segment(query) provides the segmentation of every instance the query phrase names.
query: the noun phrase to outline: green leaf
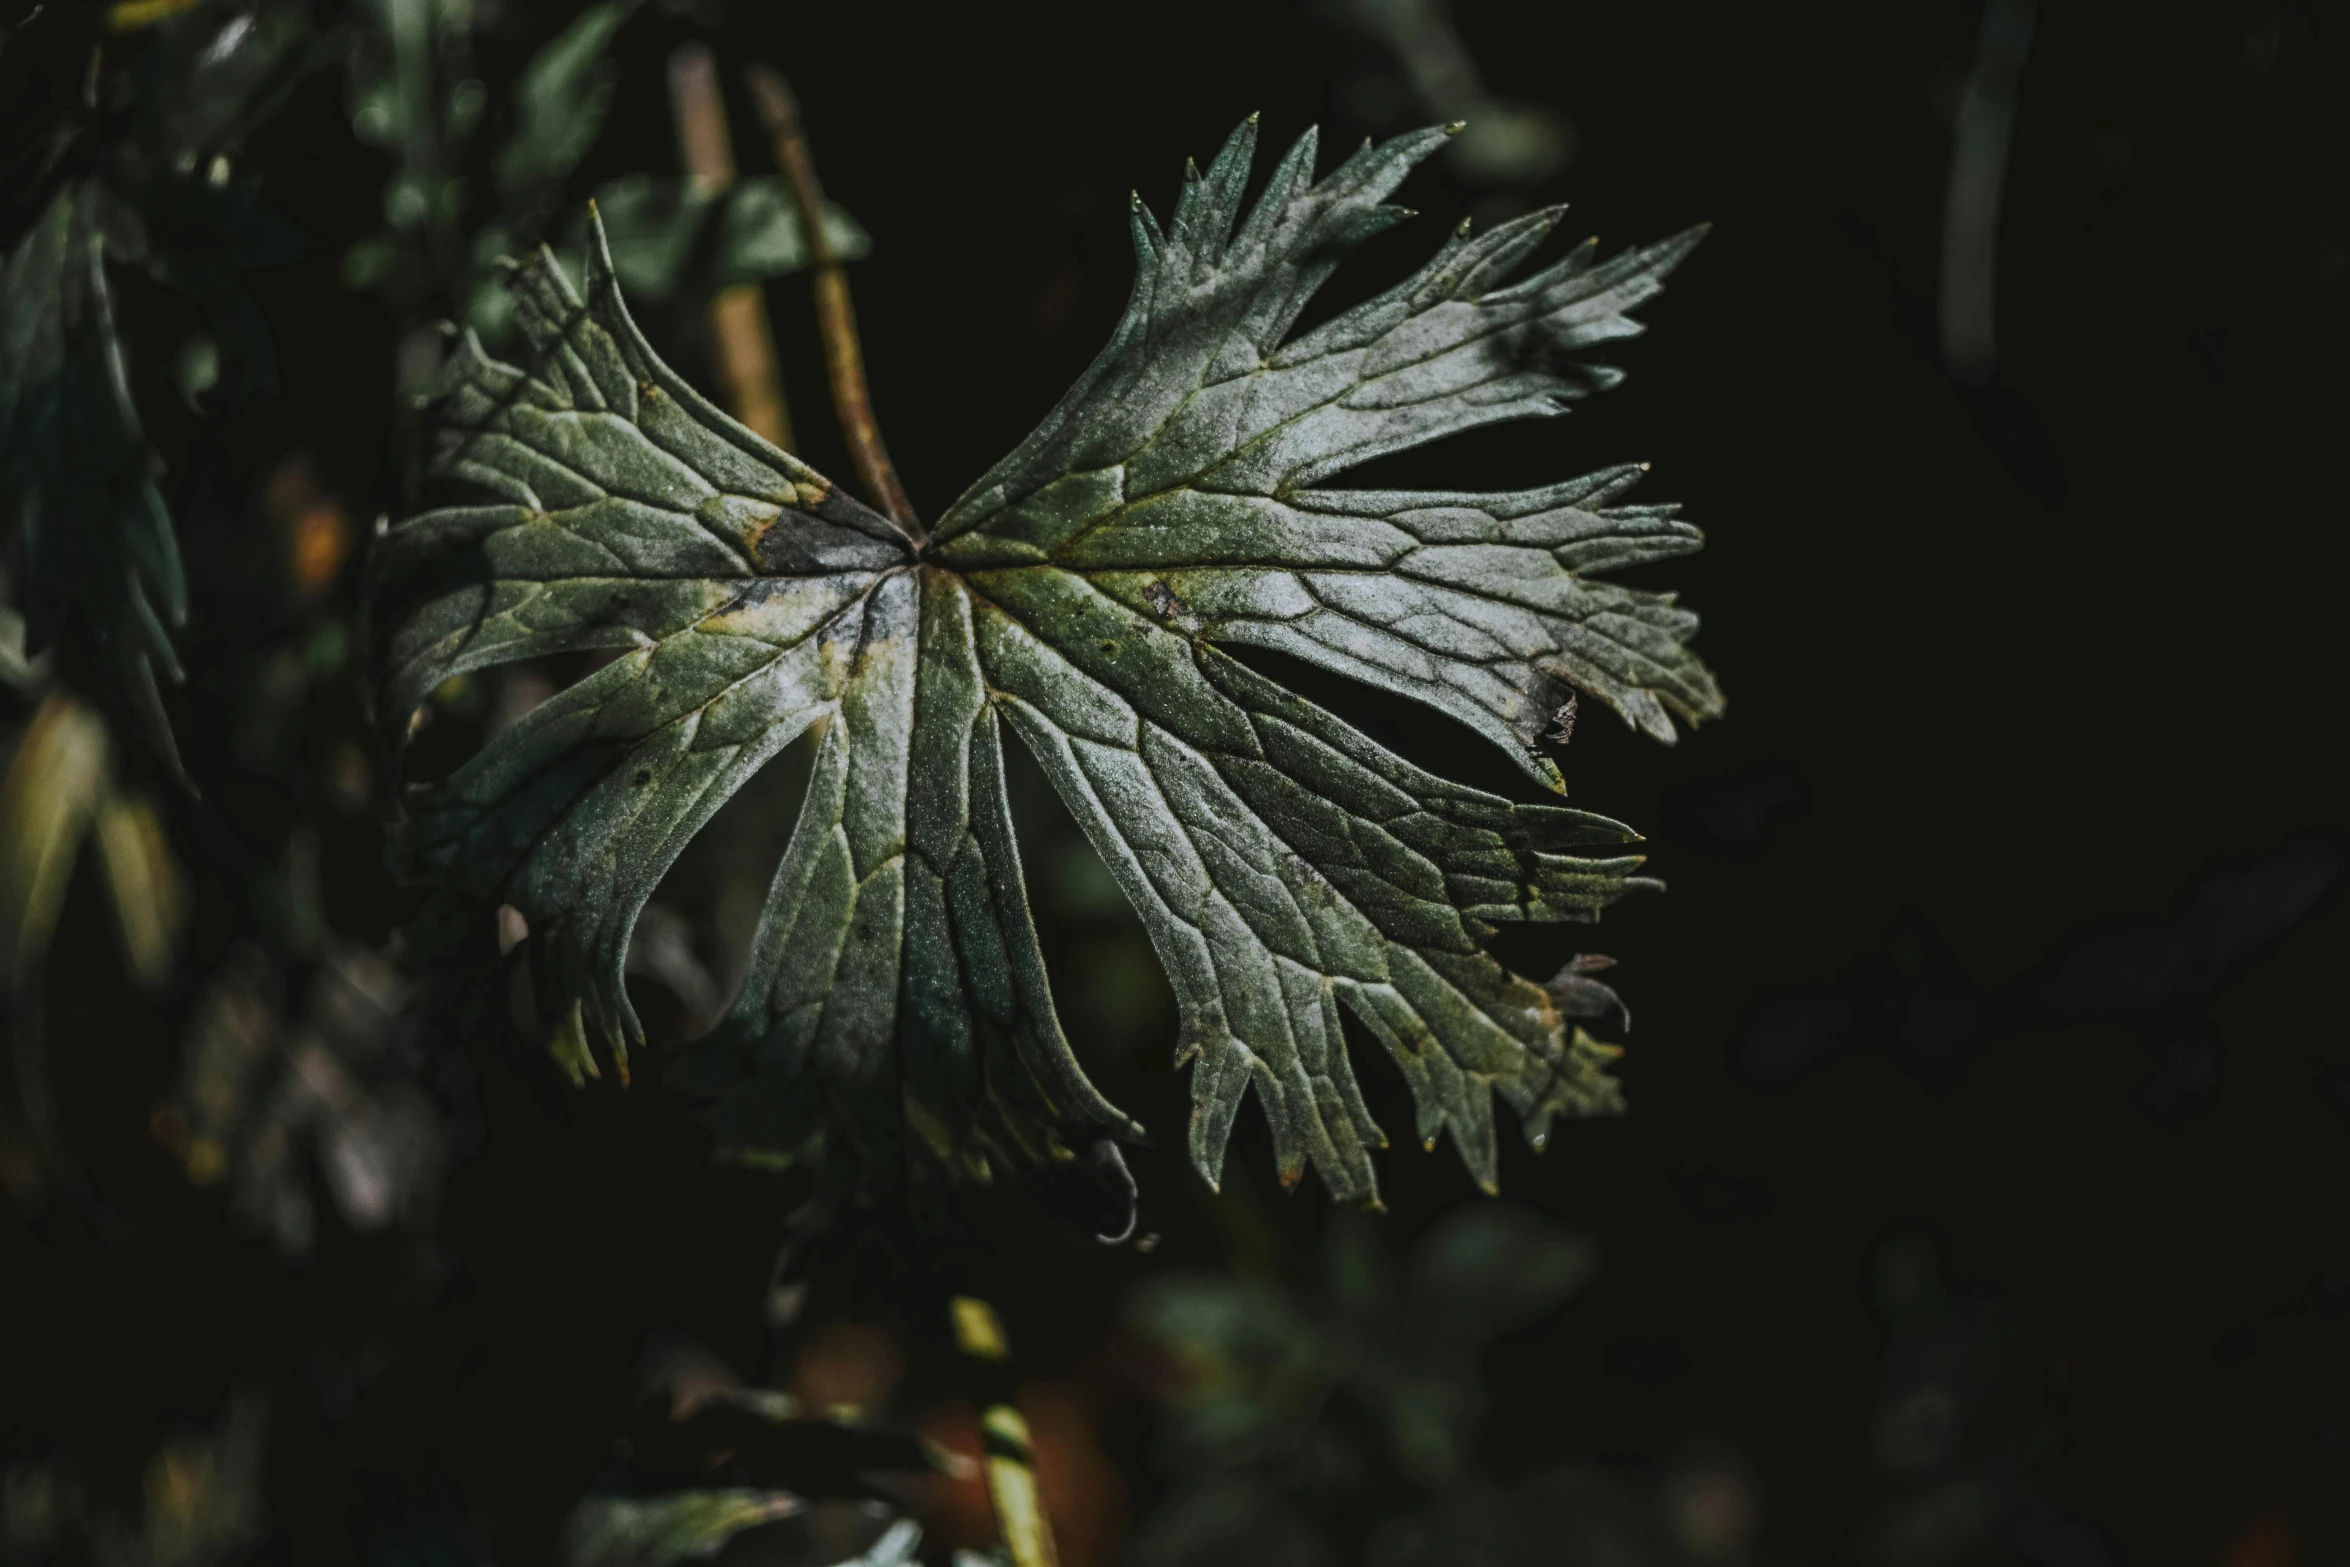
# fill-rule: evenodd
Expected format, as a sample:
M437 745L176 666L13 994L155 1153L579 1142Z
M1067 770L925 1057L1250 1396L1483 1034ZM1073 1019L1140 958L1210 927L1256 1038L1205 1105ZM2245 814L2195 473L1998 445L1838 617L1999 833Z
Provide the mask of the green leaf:
M667 1399L640 1407L619 1468L605 1475L611 1489L585 1496L572 1510L563 1541L565 1567L654 1567L715 1556L736 1535L761 1525L778 1525L764 1559L822 1562L841 1567L902 1567L914 1559L922 1529L893 1503L908 1476L932 1472L946 1461L942 1452L911 1433L829 1419L803 1418L790 1395L761 1389L733 1388L705 1394L680 1411Z
M494 176L508 200L538 200L549 187L567 177L592 146L608 113L618 68L607 58L612 39L635 7L634 0L605 0L583 8L565 29L533 56L512 90L512 130L494 158Z
M1591 1241L1538 1213L1499 1203L1457 1210L1434 1227L1409 1259L1407 1287L1383 1226L1357 1214L1339 1213L1323 1231L1315 1280L1235 1276L1228 1270L1154 1276L1138 1284L1125 1311L1128 1327L1164 1352L1171 1372L1168 1453L1174 1472L1193 1471L1192 1497L1171 1507L1178 1516L1208 1501L1196 1488L1204 1476L1302 1479L1352 1447L1363 1415L1391 1470L1417 1485L1448 1490L1475 1473L1478 1422L1486 1404L1481 1360L1498 1335L1537 1322L1588 1280L1596 1266ZM1367 1483L1369 1463L1347 1466Z
M359 242L346 254L344 274L351 286L385 291L411 316L448 309L500 340L506 325L492 264L506 248L537 242L571 175L606 124L618 73L608 54L616 34L635 9L635 0L605 0L583 8L525 64L505 100L502 135L490 158L496 210L482 215L463 175L469 148L488 108L486 89L475 73L472 45L473 10L466 0L369 0L359 8L350 63L350 107L356 136L393 154L394 166L384 193L385 232Z
M810 264L796 204L783 180L769 176L743 179L715 194L686 181L632 174L600 187L595 200L618 279L630 295L662 301L682 294L709 294L730 286L795 273ZM870 238L843 209L827 203L825 229L836 257L857 260L870 252Z
M664 1567L715 1556L737 1533L799 1512L805 1504L791 1492L750 1489L715 1489L680 1492L650 1497L595 1496L585 1499L575 1507L565 1530L563 1559L567 1567Z
M1504 1205L1456 1210L1437 1222L1414 1255L1408 1308L1423 1321L1446 1324L1445 1341L1461 1347L1479 1348L1504 1334L1544 1318L1585 1286L1598 1271L1597 1247L1589 1238L1534 1210Z
M105 272L101 218L106 197L94 184L70 184L61 188L0 270L0 525L20 530L25 549L25 652L35 656L67 633L86 637L114 671L125 703L145 736L177 768L178 756L161 703L156 672L181 678L171 632L186 619L185 589L174 533L154 477L159 465L146 440L130 395Z
M1621 380L1620 372L1566 356L1642 330L1628 315L1702 237L1702 228L1599 262L1594 241L1510 287L1503 282L1553 230L1563 209L1543 210L1472 238L1465 223L1416 276L1308 333L1283 341L1312 294L1356 244L1407 214L1381 200L1446 134L1430 130L1364 149L1319 184L1312 183L1313 135L1297 143L1248 219L1233 231L1253 144L1253 123L1236 134L1204 177L1194 169L1166 233L1136 201L1132 226L1142 271L1114 340L1036 432L952 507L938 528L939 557L970 569L1048 562L1083 573L1106 593L1200 638L1268 647L1438 706L1487 734L1553 789L1560 775L1535 746L1571 687L1592 693L1658 740L1675 737L1668 709L1693 722L1720 713L1720 692L1686 644L1696 621L1669 596L1592 581L1597 574L1694 551L1701 537L1664 507L1607 508L1642 471L1631 465L1532 491L1501 494L1316 490L1316 483L1348 467L1494 421L1549 414Z
M304 0L253 0L240 4L217 3L194 6L164 23L148 46L111 83L109 108L117 114L135 107L136 119L116 152L117 176L130 183L169 171L202 170L216 156L237 153L311 71L329 62L339 42L318 26Z
M1697 535L1662 509L1609 507L1636 469L1505 496L1317 489L1346 466L1493 420L1545 414L1618 378L1569 354L1638 330L1629 318L1696 235L1596 262L1589 248L1509 285L1555 213L1452 241L1415 278L1285 344L1299 311L1349 248L1401 215L1382 200L1443 133L1367 147L1319 183L1306 136L1237 230L1254 122L1186 192L1164 233L1137 204L1138 286L1112 344L1034 435L953 506L924 545L719 413L657 361L627 317L601 225L592 222L584 302L545 253L513 277L530 370L496 364L468 340L444 381L436 473L492 491L502 503L429 512L392 531L381 559L391 609L382 712L397 727L449 676L516 658L603 648L618 654L417 798L398 850L409 872L473 903L522 912L535 993L559 1057L583 1073L642 1039L620 978L636 913L685 842L753 771L800 734L821 733L805 807L773 884L741 996L685 1066L730 1144L767 1161L821 1158L862 1186L920 1179L909 1145L956 1171L1062 1164L1138 1129L1090 1087L1061 1033L1039 957L1004 796L1003 729L1027 743L1141 915L1179 998L1179 1061L1193 1063L1190 1156L1213 1182L1246 1091L1259 1095L1285 1182L1313 1166L1340 1197L1375 1199L1370 1150L1385 1143L1357 1087L1340 1021L1342 1005L1387 1049L1413 1089L1424 1143L1449 1132L1481 1183L1496 1180L1495 1092L1541 1146L1555 1117L1620 1109L1609 1047L1567 1024L1589 998L1514 976L1483 950L1496 922L1586 920L1645 881L1623 824L1554 804L1521 805L1424 771L1219 650L1227 642L1278 648L1460 715L1554 789L1558 770L1533 747L1568 690L1587 690L1660 739L1721 707L1671 598L1591 580L1604 571L1692 549Z
M348 59L348 104L354 136L390 155L392 165L382 193L383 230L355 242L344 256L343 278L350 287L379 290L398 303L401 315L413 318L435 301L457 296L464 288L462 237L455 230L464 205L464 186L458 175L482 108L483 90L473 75L469 36L470 7L465 0L365 0L354 10Z

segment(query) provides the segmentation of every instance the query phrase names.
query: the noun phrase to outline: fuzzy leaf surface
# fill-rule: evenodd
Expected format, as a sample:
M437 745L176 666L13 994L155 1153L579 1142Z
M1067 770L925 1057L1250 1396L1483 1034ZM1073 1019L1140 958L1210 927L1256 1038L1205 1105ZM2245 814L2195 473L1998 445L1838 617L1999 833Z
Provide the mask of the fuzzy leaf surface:
M1571 355L1620 336L1695 235L1598 261L1588 247L1511 284L1555 213L1452 239L1418 275L1309 333L1289 335L1309 297L1351 248L1401 215L1383 199L1444 137L1430 131L1363 150L1317 183L1309 133L1242 217L1254 121L1187 187L1165 231L1136 203L1137 288L1111 344L1040 428L917 539L728 419L658 362L626 316L601 227L592 223L584 300L545 253L513 277L530 368L496 364L469 340L445 378L436 472L498 498L412 518L384 542L382 712L399 728L444 679L512 659L607 648L615 655L416 798L399 850L411 872L477 904L513 904L558 1056L583 1073L642 1038L620 978L636 913L684 844L754 771L799 735L818 734L813 777L730 1013L681 1065L732 1146L777 1161L816 1159L866 1187L985 1167L1076 1167L1141 1131L1088 1084L1053 1012L1005 803L1004 729L1026 743L1141 915L1175 988L1194 1104L1187 1149L1211 1181L1253 1087L1285 1182L1314 1167L1337 1196L1373 1200L1376 1127L1351 1067L1342 1009L1384 1047L1412 1087L1421 1141L1449 1133L1481 1183L1496 1180L1496 1093L1540 1146L1555 1118L1620 1109L1608 1047L1568 1023L1586 998L1513 975L1484 949L1499 921L1587 921L1643 880L1623 824L1555 804L1521 804L1432 775L1222 651L1219 643L1270 647L1438 706L1505 747L1540 785L1562 787L1536 741L1570 690L1586 691L1659 739L1720 710L1719 691L1685 644L1696 622L1667 596L1597 581L1601 573L1696 547L1669 509L1610 506L1636 468L1508 495L1324 489L1344 467L1494 420L1547 414L1617 378Z

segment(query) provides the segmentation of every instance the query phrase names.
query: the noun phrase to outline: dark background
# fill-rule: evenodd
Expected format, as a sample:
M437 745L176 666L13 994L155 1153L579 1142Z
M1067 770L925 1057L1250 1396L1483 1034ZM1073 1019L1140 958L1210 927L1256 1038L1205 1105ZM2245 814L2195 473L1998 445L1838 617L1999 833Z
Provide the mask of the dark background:
M2000 235L1997 380L1966 388L1945 369L1933 324L1951 116L1980 25L1969 6L1537 7L1462 0L1457 20L1491 88L1571 115L1577 156L1534 192L1611 248L1710 219L1717 227L1613 360L1631 380L1559 421L1487 431L1357 478L1503 488L1633 459L1656 465L1637 498L1683 501L1709 548L1658 572L1701 612L1730 715L1667 752L1588 712L1565 764L1576 803L1642 826L1672 893L1622 909L1598 935L1512 932L1505 953L1540 974L1579 943L1612 952L1638 1022L1623 1067L1633 1114L1504 1151L1504 1191L1595 1234L1606 1266L1586 1298L1496 1353L1490 1453L1504 1471L1563 1455L1650 1468L1699 1443L1725 1444L1754 1476L1769 1555L1837 1558L1869 1498L1885 1388L1904 1371L1871 1287L1889 1243L1932 1247L1988 1361L1966 1415L1970 1447L2028 1470L2031 1517L1996 1548L2013 1559L2281 1566L2350 1554L2350 1050L2344 1046L2338 713L2342 418L2350 260L2350 12L2338 5L2044 6L2025 71ZM430 1474L495 1519L502 1560L525 1560L602 1458L647 1333L682 1326L750 1367L767 1351L755 1304L784 1215L763 1180L709 1169L691 1116L653 1091L557 1091L530 1061L482 1061L471 1091L481 1132L451 1174L439 1229L449 1271L377 1328L392 1270L350 1239L290 1274L144 1143L144 1113L172 1072L166 1005L60 981L52 1026L74 1136L144 1218L129 1242L3 1217L8 1330L0 1405L12 1451L64 1444L126 1474L173 1424L208 1417L239 1370L277 1389L272 1504L299 1560L334 1559L355 1508ZM1105 339L1131 278L1123 206L1130 187L1164 213L1182 167L1253 110L1275 146L1319 120L1329 157L1365 132L1344 85L1376 52L1314 12L1196 1L1177 7L737 7L721 58L766 57L794 77L829 191L876 237L854 280L878 409L915 505L932 515L1032 425ZM154 412L177 484L231 486L299 448L357 514L387 505L391 323L337 284L333 243L265 280L285 391L213 426ZM1142 1271L1219 1256L1218 1220L1178 1157L1138 1161L1160 1249L1147 1259L1020 1232L997 1252L1014 1333L1037 1371L1088 1375L1121 1290ZM309 84L254 153L276 205L322 236L371 228L379 187L352 179L339 82ZM1084 961L1056 969L1077 1044L1108 1093L1172 1142L1184 1109L1165 1028L1085 1029ZM632 22L616 119L578 183L673 160L660 72L680 19ZM1425 218L1376 243L1331 294L1356 298L1413 266L1455 216L1493 198L1436 162L1404 188ZM1411 756L1490 788L1524 786L1442 719L1299 680ZM407 912L361 818L326 841L328 911L339 928L380 938ZM770 289L807 456L838 475L802 285ZM1400 1148L1380 1167L1399 1242L1475 1192L1452 1157ZM1328 1207L1317 1190L1278 1199L1251 1111L1231 1171L1303 1245ZM294 802L225 782L208 807L259 843ZM1080 960L1106 938L1044 897L1048 942ZM483 63L508 71L544 29L517 18ZM1374 1107L1399 1124L1400 1085L1366 1055ZM191 571L229 546L193 529Z

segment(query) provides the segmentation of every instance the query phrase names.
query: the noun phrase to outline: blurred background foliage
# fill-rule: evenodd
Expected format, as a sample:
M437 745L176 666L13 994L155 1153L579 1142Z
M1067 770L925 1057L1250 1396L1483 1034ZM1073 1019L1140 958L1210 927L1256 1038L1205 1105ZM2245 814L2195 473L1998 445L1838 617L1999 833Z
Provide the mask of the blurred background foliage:
M878 402L911 491L935 508L1028 427L1114 320L1130 277L1122 210L1249 111L1350 136L1470 121L1407 199L1485 223L1558 199L1613 236L1718 222L1618 398L1555 427L1460 442L1497 485L1634 456L1713 533L1689 589L1738 710L1674 756L1579 732L1580 798L1649 824L1674 895L1610 938L1650 978L1627 1072L1635 1114L1509 1163L1497 1205L1440 1161L1388 1155L1391 1213L1371 1219L1143 1158L1143 1241L1114 1252L1040 1228L1014 1196L974 1196L967 1267L1004 1309L1064 1562L1340 1563L2318 1564L2350 1560L2349 1052L2338 1020L2345 793L2325 706L2350 243L2350 11L2335 3L2205 5L2167 21L2124 5L1538 9L1479 0L917 12L497 0L0 3L0 1291L0 1560L12 1564L902 1562L992 1549L977 1416L939 1335L840 1257L787 1247L792 1188L712 1162L691 1108L644 1086L574 1093L513 1041L493 942L460 968L416 964L382 859L383 796L356 670L367 535L415 501L414 400L454 323L503 338L502 256L575 244L593 198L637 311L665 356L828 472L849 470L823 408L799 227L737 76L754 59L793 75L855 272ZM1138 925L1039 777L1018 774L1013 799L1068 1030L1109 1094L1167 1137L1182 1117L1170 998ZM731 802L663 884L629 960L656 1041L686 1038L724 1006L803 780L795 753ZM444 688L414 754L429 775L581 672L557 661ZM1408 754L1484 766L1442 721L1282 670Z

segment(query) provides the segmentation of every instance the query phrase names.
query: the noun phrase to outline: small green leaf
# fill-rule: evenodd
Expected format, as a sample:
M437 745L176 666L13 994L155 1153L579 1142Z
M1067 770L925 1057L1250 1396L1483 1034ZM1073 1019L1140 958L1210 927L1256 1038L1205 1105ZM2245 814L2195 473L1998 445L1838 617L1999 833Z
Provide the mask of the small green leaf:
M1598 1270L1598 1249L1591 1239L1534 1210L1503 1204L1455 1210L1437 1223L1414 1254L1409 1309L1424 1322L1446 1324L1448 1338L1465 1347L1481 1348L1501 1335L1542 1319L1589 1283Z
M658 362L626 316L603 224L591 219L584 301L546 253L513 277L529 370L494 363L469 339L438 401L438 476L488 489L502 503L429 512L393 530L381 559L392 615L381 708L395 741L425 694L455 674L516 658L605 647L619 655L499 737L416 804L398 850L409 871L480 907L521 911L541 1019L578 1019L575 1048L624 1053L642 1037L620 977L636 913L686 841L757 768L798 735L820 735L812 780L732 1010L684 1066L731 1145L767 1160L822 1158L853 1185L904 1184L911 1146L953 1170L1066 1165L1140 1130L1093 1091L1062 1035L1040 961L1004 795L1003 729L1027 743L1143 920L1174 985L1194 1101L1189 1152L1214 1181L1245 1092L1259 1095L1285 1182L1314 1167L1338 1196L1375 1199L1370 1149L1384 1144L1352 1073L1341 1006L1387 1049L1413 1089L1421 1141L1449 1133L1481 1183L1495 1183L1497 1091L1540 1146L1554 1117L1619 1110L1612 1048L1567 1025L1589 998L1512 975L1483 949L1497 922L1587 920L1646 881L1623 824L1554 804L1520 805L1420 769L1219 650L1220 641L1277 648L1459 715L1555 790L1559 773L1534 747L1571 690L1587 691L1657 738L1720 710L1719 691L1686 645L1696 621L1665 595L1595 581L1607 570L1687 552L1698 536L1663 508L1612 507L1635 468L1507 495L1319 489L1345 467L1495 420L1548 414L1620 377L1572 355L1639 330L1627 314L1690 249L1695 233L1599 262L1589 247L1512 284L1554 213L1452 241L1413 279L1288 342L1306 300L1353 245L1402 215L1382 199L1443 137L1426 131L1362 151L1317 183L1309 134L1242 220L1253 121L1186 190L1165 232L1136 203L1137 290L1111 345L1040 428L949 510L925 546L725 417Z
M791 274L810 264L797 207L783 180L770 177L746 178L716 194L698 189L689 182L633 174L600 187L595 199L617 276L630 295L653 300L715 292L726 287ZM843 209L827 203L825 226L834 254L842 260L857 260L870 252L870 238Z
M794 1514L805 1504L791 1492L750 1489L715 1489L672 1493L650 1497L596 1496L584 1499L574 1509L564 1534L565 1567L660 1567L712 1557L744 1530Z
M602 0L581 10L564 30L535 54L512 89L513 127L493 160L498 187L510 198L537 199L544 190L568 176L595 141L608 113L617 69L607 57L613 37L635 8L634 0Z

